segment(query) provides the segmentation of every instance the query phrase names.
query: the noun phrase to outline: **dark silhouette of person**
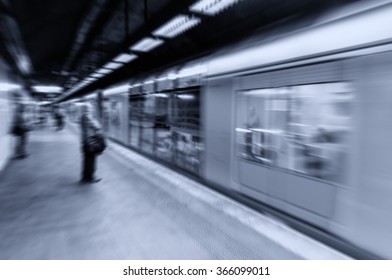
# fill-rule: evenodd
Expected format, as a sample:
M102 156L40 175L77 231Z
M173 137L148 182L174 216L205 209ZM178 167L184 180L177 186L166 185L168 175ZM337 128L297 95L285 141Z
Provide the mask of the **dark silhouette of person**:
M27 122L25 116L25 105L21 103L20 103L18 104L17 104L14 116L13 124L12 129L12 133L16 138L15 152L14 159L22 159L27 157L28 155L26 152L27 133L29 131Z
M96 178L94 175L96 168L96 159L97 155L93 152L90 151L88 144L89 138L90 138L98 133L101 133L101 127L99 123L93 118L92 113L92 105L87 103L82 105L82 115L80 120L81 132L81 143L82 147L81 148L83 153L82 174L81 183L94 183L99 182L102 178Z

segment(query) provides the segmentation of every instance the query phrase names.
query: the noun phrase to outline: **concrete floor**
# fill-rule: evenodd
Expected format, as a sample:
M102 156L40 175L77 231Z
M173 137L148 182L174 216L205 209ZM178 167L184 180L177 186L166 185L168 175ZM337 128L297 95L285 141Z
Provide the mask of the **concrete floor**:
M79 184L80 162L79 138L75 130L67 128L57 133L51 127L30 132L28 150L31 155L23 160L12 160L0 176L0 259L280 259L303 258L294 252L285 250L282 245L270 240L232 216L226 214L216 205L225 205L230 200L217 197L212 204L197 199L181 189L191 185L190 180L165 168L161 170L150 161L132 152L110 147L98 160L98 176L104 178L100 183L89 185ZM207 195L212 194L212 190L206 190Z

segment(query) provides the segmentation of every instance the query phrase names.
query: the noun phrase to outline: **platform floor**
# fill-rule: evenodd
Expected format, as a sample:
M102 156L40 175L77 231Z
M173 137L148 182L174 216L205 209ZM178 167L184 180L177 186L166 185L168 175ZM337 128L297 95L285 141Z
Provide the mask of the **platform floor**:
M56 133L52 127L30 132L27 149L31 156L23 160L12 160L0 175L0 259L292 259L304 258L304 254L295 252L296 247L300 252L304 242L310 242L306 237L294 234L298 241L287 251L278 239L271 240L259 233L264 230L271 232L270 226L287 231L284 225L264 220L260 223L258 214L171 170L161 166L137 154L112 143L106 152L98 160L98 176L104 178L100 183L88 185L79 183L81 156L79 148L79 137L74 129L67 128ZM320 256L310 255L310 258L322 258L333 259L346 257L327 249L328 254ZM316 254L321 250L315 249Z

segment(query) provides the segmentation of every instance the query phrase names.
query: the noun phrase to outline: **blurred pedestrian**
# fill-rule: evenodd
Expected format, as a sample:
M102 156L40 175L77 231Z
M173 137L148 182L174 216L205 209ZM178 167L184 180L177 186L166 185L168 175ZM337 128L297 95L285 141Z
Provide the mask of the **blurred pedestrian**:
M102 178L96 178L94 175L96 168L96 157L100 153L96 151L95 145L95 141L98 137L102 137L101 127L99 123L93 118L92 113L92 108L91 104L86 103L82 105L82 115L80 120L81 130L81 140L83 156L83 166L81 182L84 183L94 183L99 182Z
M27 134L29 130L27 122L25 115L25 108L24 104L20 103L16 105L16 109L14 114L14 118L12 124L11 132L16 138L15 150L14 159L22 159L27 157L28 155L26 152L26 148L25 148L27 140Z
M64 127L64 116L63 114L59 108L55 108L54 111L54 115L56 122L57 131L62 130Z

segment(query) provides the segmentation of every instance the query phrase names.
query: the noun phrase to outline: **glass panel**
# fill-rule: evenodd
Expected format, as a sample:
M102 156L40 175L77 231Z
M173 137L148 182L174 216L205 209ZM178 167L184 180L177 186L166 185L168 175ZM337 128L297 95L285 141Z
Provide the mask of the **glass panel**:
M144 97L143 108L142 115L143 113L141 124L141 147L142 151L152 154L154 149L153 143L154 141L154 134L155 112L155 97L152 95L148 95Z
M177 126L191 128L199 128L199 120L200 122L199 109L200 104L199 95L199 90L192 90L194 91L180 92L172 95L170 109L170 117L169 121Z
M121 128L122 104L118 101L114 101L114 100L109 102L109 135L117 139L120 139L121 132Z
M130 136L129 135L130 140L130 145L136 148L139 148L140 142L140 128L142 113L143 97L131 97L129 102L130 106L130 114L129 112L130 120L129 124L130 126L129 130Z
M283 88L281 89L271 89L253 90L240 93L238 104L240 106L237 110L237 119L241 120L237 124L236 132L237 142L237 153L240 157L265 164L283 166L286 159L281 151L281 147L287 123L289 89Z
M200 137L200 108L199 89L195 89L172 94L169 103L169 119L171 126L171 135L173 151L173 160L176 165L189 171L198 174L200 169L201 161L201 154L204 149L203 143Z
M302 173L317 178L340 183L344 181L345 167L347 160L347 139L351 125L351 109L353 96L349 83L326 83L322 84L303 85L288 87L242 91L237 94L236 154L241 158Z
M347 83L329 83L331 84L307 85L295 87L291 105L289 128L289 151L290 157L289 168L295 171L307 174L313 177L335 182L343 182L347 158L347 147L348 135L351 128L351 109L353 96L352 91Z
M109 102L106 100L104 100L102 106L103 106L102 121L103 131L104 129L105 133L108 133L109 127Z
M155 132L154 131L155 139L155 152L158 157L167 161L171 161L173 152L173 144L172 135L170 127L168 123L168 118L169 94L154 94L155 98L155 104L156 108L155 113L155 124L154 128Z

